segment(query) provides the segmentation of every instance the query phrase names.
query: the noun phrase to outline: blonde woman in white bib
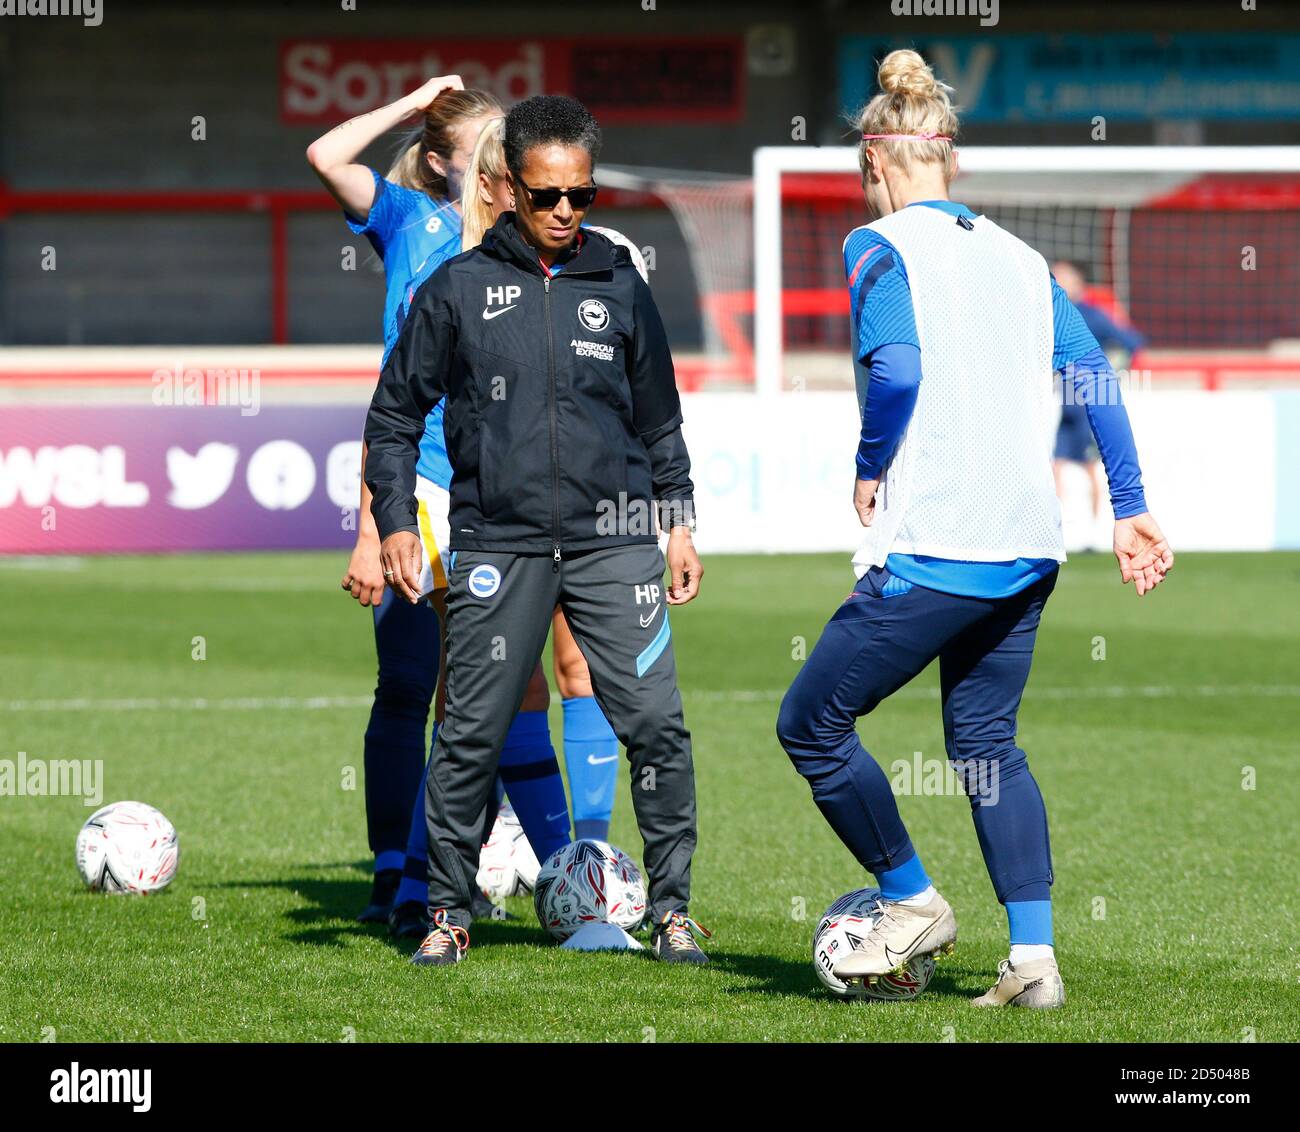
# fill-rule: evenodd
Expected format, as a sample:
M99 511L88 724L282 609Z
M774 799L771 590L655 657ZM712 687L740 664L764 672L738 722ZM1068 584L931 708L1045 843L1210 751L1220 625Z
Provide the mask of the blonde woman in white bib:
M859 153L870 223L849 233L844 245L862 423L853 499L866 535L854 561L858 584L830 621L781 706L777 735L830 825L882 890L880 914L860 947L839 961L833 973L846 980L878 979L920 957L950 950L957 932L953 910L932 884L904 826L886 775L857 739L855 722L938 658L947 754L969 793L976 830L996 895L1007 911L1012 946L992 988L976 1004L1054 1007L1064 1003L1064 985L1054 956L1050 892L1053 877L1045 803L1016 739L1016 720L1040 617L1065 556L1050 464L1059 391L1083 399L1107 475L1115 518L1114 547L1122 578L1142 595L1164 580L1174 557L1146 506L1134 443L1113 370L1037 251L949 196L958 123L945 88L917 52L895 50L879 65L879 92L861 112Z

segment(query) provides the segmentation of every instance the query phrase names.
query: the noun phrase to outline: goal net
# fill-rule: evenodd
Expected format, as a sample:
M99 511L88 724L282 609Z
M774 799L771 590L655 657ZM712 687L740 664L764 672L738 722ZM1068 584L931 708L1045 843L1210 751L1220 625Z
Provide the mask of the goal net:
M600 183L625 192L654 198L671 212L685 246L698 308L702 358L685 358L675 349L680 377L685 368L692 388L745 385L753 382L753 250L749 235L752 230L752 180L746 176L727 177L672 169L623 166L601 166Z
M1159 377L1212 388L1222 379L1300 377L1300 147L1094 147L963 147L958 150L959 172L950 194L1019 236L1050 261L1070 260L1083 272L1087 301L1137 328L1148 339L1141 363ZM624 186L652 192L669 207L687 242L702 326L706 387L757 388L760 392L851 386L849 316L841 249L846 233L867 221L854 147L774 147L755 151L753 179L620 169Z

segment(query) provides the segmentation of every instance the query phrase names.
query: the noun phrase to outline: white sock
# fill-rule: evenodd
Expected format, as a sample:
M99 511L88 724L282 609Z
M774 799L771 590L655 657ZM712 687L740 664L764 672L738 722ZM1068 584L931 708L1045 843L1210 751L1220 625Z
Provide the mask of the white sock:
M1054 958L1054 949L1052 945L1025 945L1011 945L1009 958L1012 966L1016 967L1024 963L1050 958Z
M913 896L894 902L904 906L917 907L926 905L936 895L936 891L933 885L928 885L923 891Z

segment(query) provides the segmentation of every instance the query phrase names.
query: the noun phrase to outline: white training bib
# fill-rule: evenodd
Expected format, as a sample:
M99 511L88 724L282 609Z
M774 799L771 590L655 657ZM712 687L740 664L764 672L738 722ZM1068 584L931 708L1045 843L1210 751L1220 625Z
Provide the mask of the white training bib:
M931 207L907 207L868 226L886 238L900 254L910 285L923 369L915 409L903 438L883 474L873 524L853 561L859 575L896 553L978 562L1010 561L1019 558L1065 560L1060 514L1051 471L1055 402L1052 363L1054 333L1050 278L1044 257L982 215L967 230L952 214Z

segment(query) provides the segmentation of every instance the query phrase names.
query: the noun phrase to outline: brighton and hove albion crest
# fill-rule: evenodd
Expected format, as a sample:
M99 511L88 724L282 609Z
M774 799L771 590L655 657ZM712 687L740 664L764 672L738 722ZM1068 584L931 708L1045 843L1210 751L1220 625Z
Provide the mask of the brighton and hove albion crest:
M595 299L585 299L579 304L578 311L579 318L589 330L597 332L605 330L609 323L609 312L602 302Z

